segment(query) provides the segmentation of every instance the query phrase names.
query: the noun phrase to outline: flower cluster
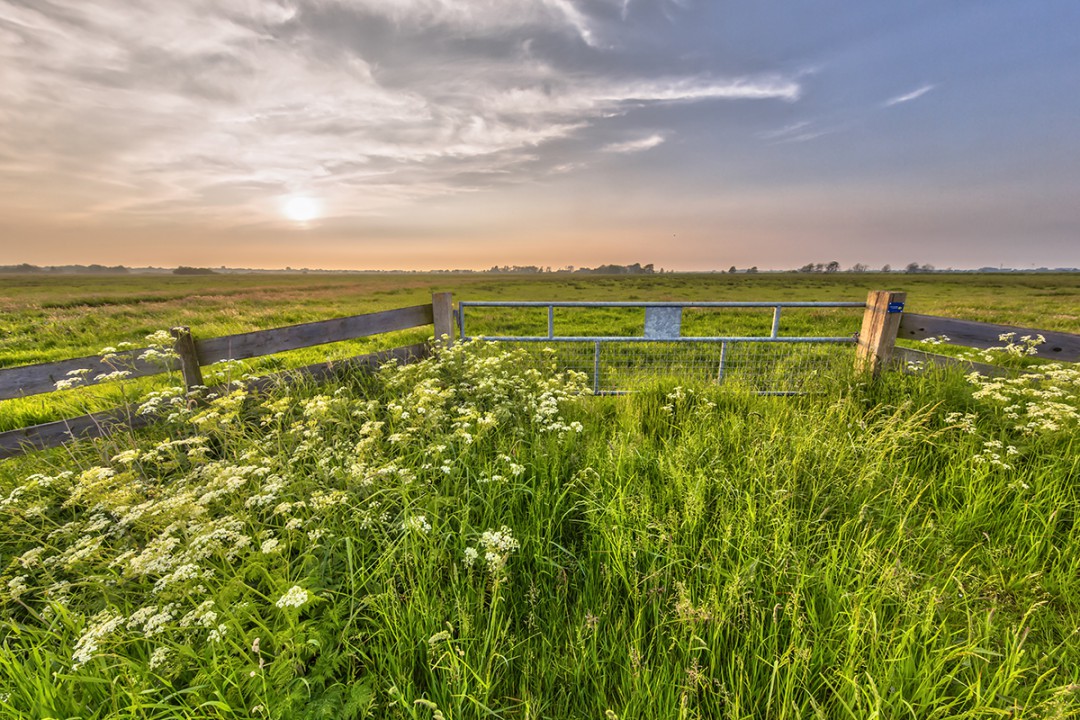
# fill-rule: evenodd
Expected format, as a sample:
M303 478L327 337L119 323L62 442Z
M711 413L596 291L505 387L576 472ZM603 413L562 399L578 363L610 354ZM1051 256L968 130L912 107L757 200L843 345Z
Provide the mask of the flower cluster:
M301 607L309 601L310 595L307 590L298 586L293 586L275 602L277 608L297 608Z
M968 381L977 387L972 396L977 399L989 401L1000 409L1006 418L1014 422L1016 428L1028 434L1073 429L1080 425L1080 368L1068 367L1063 364L1053 363L1040 367L1038 371L1025 373L1016 377L989 378L977 373L968 376Z
M983 449L973 457L973 461L977 464L984 464L990 467L1006 470L1012 469L1012 465L1005 462L1003 458L1018 455L1019 452L1015 446L1009 445L1005 445L1001 440L992 440L983 442Z
M1004 343L1004 345L962 353L961 358L969 360L977 360L987 363L1002 364L1018 366L1023 364L1020 360L1038 355L1038 347L1045 343L1045 338L1042 334L1034 335L1026 335L1016 338L1016 332L1010 332L999 335L999 341Z
M481 535L478 545L466 547L464 554L464 561L467 566L471 567L483 563L492 574L499 574L505 567L510 555L520 547L519 542L514 538L510 529L504 525L498 530L488 529Z

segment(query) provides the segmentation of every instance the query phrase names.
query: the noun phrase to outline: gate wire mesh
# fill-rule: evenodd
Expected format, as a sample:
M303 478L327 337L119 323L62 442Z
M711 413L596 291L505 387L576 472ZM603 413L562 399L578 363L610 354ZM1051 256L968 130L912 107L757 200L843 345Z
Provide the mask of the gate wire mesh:
M470 317L469 328L490 341L522 348L549 361L554 354L556 367L584 373L596 394L624 393L658 378L678 382L713 382L731 384L762 394L797 394L814 391L820 381L853 366L855 333L863 302L609 302L461 301L457 318L461 339L467 339L466 314Z
M621 394L647 383L660 380L688 383L717 383L732 384L760 394L798 394L810 392L823 380L852 367L854 360L854 346L834 343L772 343L737 341L727 342L657 342L641 343L560 341L528 342L499 341L500 345L523 349L545 360L554 355L559 370L572 370L584 373L595 394Z

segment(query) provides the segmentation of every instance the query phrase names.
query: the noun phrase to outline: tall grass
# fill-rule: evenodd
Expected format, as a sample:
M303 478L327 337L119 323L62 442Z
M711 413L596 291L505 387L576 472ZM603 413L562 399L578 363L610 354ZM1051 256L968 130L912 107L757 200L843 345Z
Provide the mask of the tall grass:
M524 352L469 345L374 377L348 376L335 386L282 388L262 399L235 393L195 407L178 398L172 423L131 441L120 438L0 465L0 550L3 554L0 707L10 717L104 717L688 718L1073 717L1080 715L1080 548L1076 426L1021 430L999 403L954 374L831 379L817 396L762 398L744 389L657 381L626 397L590 398L583 379Z

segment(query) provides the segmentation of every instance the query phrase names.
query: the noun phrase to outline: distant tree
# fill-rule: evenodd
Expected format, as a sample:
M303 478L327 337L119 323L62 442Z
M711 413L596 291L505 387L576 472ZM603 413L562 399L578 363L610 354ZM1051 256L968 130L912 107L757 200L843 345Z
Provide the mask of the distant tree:
M213 269L207 268L200 268L184 266L180 266L172 271L174 275L202 275L217 274Z
M814 263L808 263L799 268L797 272L808 273L814 272Z
M830 273L834 273L839 271L841 267L839 262L834 260L828 263L825 268L825 272Z
M923 272L929 273L935 271L935 267L931 264L927 263L922 265L920 269L922 273Z
M905 269L905 273L918 273L922 271L922 268L918 262L912 262L907 265Z
M737 271L736 265L735 267L734 265L729 268L728 273L731 274L735 274Z
M868 266L864 264L860 263L855 263L850 269L851 272L858 273L863 273L868 271Z
M886 264L882 266L881 271L883 273L889 273L893 270L892 269L890 264Z
M819 262L814 264L813 267L814 272L823 272L825 268L824 264Z
M759 272L757 266L753 266L749 268L745 271L749 274L755 274Z

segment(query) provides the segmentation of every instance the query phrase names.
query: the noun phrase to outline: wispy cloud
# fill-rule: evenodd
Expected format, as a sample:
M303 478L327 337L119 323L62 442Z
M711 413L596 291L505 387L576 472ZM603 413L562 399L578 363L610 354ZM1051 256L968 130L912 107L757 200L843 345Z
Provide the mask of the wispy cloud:
M664 143L666 139L664 135L660 134L653 134L646 137L634 140L627 141L608 144L602 147L602 151L612 153L635 153L645 151L656 147Z
M843 124L824 124L820 122L807 120L793 123L774 130L761 132L757 135L760 139L771 141L775 143L789 143L804 142L835 133L843 128Z
M759 138L767 140L782 139L796 134L810 126L810 121L801 121L789 124L777 129L758 133Z
M883 103L881 107L889 107L915 100L935 89L938 86L934 84L927 84L907 93L890 98Z

